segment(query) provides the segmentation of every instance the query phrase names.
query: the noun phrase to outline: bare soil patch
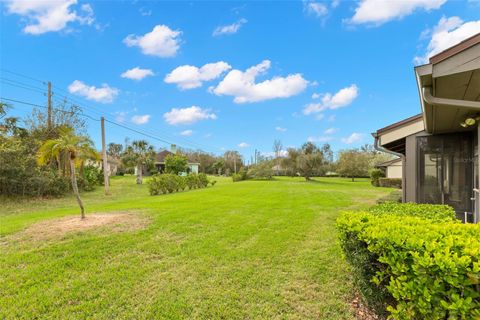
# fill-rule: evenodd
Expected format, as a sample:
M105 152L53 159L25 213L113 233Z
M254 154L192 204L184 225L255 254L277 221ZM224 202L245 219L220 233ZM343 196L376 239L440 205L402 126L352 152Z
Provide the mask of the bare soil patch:
M149 221L147 217L141 214L128 212L113 212L109 213L101 213L87 214L85 219L82 219L78 216L69 216L57 219L52 219L37 223L12 236L17 240L32 240L37 241L58 239L62 239L71 234L100 229L112 232L119 232L139 230L145 227Z
M374 313L362 300L359 294L357 292L354 297L351 303L351 306L355 314L357 320L382 320L383 318Z

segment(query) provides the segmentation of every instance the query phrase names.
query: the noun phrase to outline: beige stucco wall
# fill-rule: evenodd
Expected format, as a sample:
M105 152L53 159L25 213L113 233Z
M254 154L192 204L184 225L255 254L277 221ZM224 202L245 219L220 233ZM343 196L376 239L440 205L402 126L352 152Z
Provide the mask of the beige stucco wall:
M424 124L423 119L419 119L414 122L407 125L402 126L380 134L380 140L381 146L392 142L406 137L422 131L424 130Z
M402 162L400 161L391 165L386 168L386 177L389 178L402 178Z

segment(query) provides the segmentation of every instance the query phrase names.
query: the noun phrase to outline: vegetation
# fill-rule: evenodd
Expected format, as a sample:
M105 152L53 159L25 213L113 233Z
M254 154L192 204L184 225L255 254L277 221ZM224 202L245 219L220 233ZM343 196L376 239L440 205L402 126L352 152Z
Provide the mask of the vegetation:
M454 219L454 210L446 206L405 204L383 204L368 211L352 212L345 212L338 218L337 223L344 252L353 269L356 283L369 304L380 312L389 311L391 317L397 319L477 319L480 315L480 296L478 288L480 281L480 226L462 224Z
M364 177L368 176L368 171L370 167L370 161L369 154L358 150L347 150L340 152L337 164L337 172L342 176L351 178L353 182L356 177Z
M165 159L165 172L173 174L178 175L179 173L186 172L188 167L188 165L187 167L188 161L187 157L180 155L175 154L173 155L168 155Z
M98 159L98 155L93 147L93 143L87 137L75 135L73 129L68 127L62 127L58 138L46 140L39 149L37 155L37 160L40 165L46 165L55 161L58 168L65 168L65 163L69 164L68 169L70 176L72 188L81 211L81 218L85 219L85 213L84 206L80 197L77 181L77 177L75 169L78 164L81 164L88 159Z
M384 171L380 169L375 168L370 170L370 176L372 185L378 187L380 186L379 181L379 179L385 177L385 175Z
M211 319L280 318L313 319L353 319L350 304L353 287L337 241L334 222L339 210L350 208L357 203L368 204L388 193L389 189L373 188L366 178L353 184L340 178L316 178L310 183L305 183L303 178L277 178L275 182L250 180L232 184L231 179L219 177L215 188L206 188L156 197L148 196L148 185L135 185L135 177L111 177L110 196L105 197L102 189L82 194L82 198L89 207L89 212L122 213L145 216L150 223L139 230L121 231L114 224L79 232L67 233L48 240L35 241L22 237L25 227L34 228L37 222L53 222L60 217L76 214L73 195L58 199L27 201L2 199L2 207L0 211L2 244L0 283L0 319L64 318L127 319L173 319L188 318Z
M67 152L59 152L56 157L48 159L43 164L38 164L36 156L40 147L48 141L53 141L61 138L62 134L69 130L71 136L83 136L79 133L84 132L84 123L79 117L79 108L74 106L70 108L62 105L54 109L52 116L52 125L49 127L43 122L45 114L35 109L30 117L26 119L7 117L8 106L0 103L0 194L7 196L34 196L38 197L49 196L60 196L70 191L69 182L71 175L70 161ZM91 180L86 176L85 163L86 158L81 155L75 161L75 169L79 169L75 177L79 182L79 188L86 190L92 190L98 183L97 179ZM20 127L19 122L24 122L28 127ZM97 156L92 153L91 157ZM50 147L55 147L52 143Z
M256 165L250 166L248 170L248 175L253 178L256 179L268 179L266 180L272 179L274 172L273 168L272 170L273 165L272 161L263 161Z
M136 184L143 184L143 169L153 167L156 153L153 146L144 140L137 140L128 145L125 151L122 155L122 162L128 167L136 167Z
M182 191L188 186L189 190L194 189L204 188L208 186L210 182L207 176L203 173L197 174L191 173L186 176L180 176L176 174L165 174L158 174L153 176L148 182L149 189L150 195L154 195L170 193ZM215 184L214 182L212 186Z
M401 189L402 187L402 179L400 178L379 178L378 183L379 186L382 187L396 188Z

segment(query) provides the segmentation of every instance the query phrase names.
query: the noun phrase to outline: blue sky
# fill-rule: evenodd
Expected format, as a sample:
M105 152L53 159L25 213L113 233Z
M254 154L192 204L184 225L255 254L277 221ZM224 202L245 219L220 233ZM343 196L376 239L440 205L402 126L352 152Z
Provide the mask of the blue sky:
M334 150L357 147L365 143L373 143L369 132L420 112L420 108L413 70L414 65L425 62L426 57L480 31L480 5L478 1L413 0L408 2L375 0L315 2L227 2L81 1L29 2L16 0L2 2L0 63L1 69L0 96L45 105L46 97L41 93L11 85L12 80L40 88L46 88L42 83L4 71L10 71L53 83L55 98L66 95L86 106L85 112L95 118L102 114L129 127L148 132L184 147L203 149L217 154L229 149L239 150L249 160L255 149L265 153L271 152L273 139L280 139L285 147L298 146L307 140L330 143ZM125 138L136 139L142 136L107 123L107 142L123 142ZM99 148L100 134L98 122L89 119L89 133ZM29 113L30 107L13 103L15 116ZM166 147L166 143L148 139L158 147Z

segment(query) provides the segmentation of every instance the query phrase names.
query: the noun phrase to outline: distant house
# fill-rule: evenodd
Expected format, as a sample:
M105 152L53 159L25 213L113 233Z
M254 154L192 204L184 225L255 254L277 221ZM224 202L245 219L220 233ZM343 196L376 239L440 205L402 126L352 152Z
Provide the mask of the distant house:
M401 179L402 177L402 170L403 172L402 165L402 160L401 158L397 158L392 160L381 163L376 165L377 168L382 168L385 172L385 176L388 178L397 178Z
M165 160L167 156L171 155L175 155L177 152L176 145L172 143L171 147L171 151L166 150L160 151L160 152L156 154L155 161L155 165L158 171L158 172L162 173L165 172ZM192 162L188 162L187 166L188 166L186 174L187 173L198 173L199 171L199 163Z

